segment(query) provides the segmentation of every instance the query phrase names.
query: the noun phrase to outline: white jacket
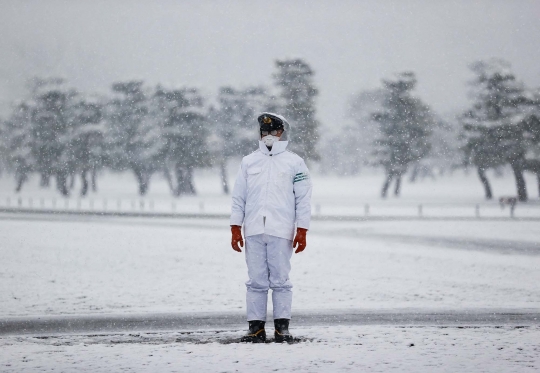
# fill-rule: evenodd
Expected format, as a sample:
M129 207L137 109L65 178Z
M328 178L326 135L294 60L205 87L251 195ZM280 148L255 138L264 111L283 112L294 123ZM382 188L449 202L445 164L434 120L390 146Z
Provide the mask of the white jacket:
M273 144L271 151L260 140L258 150L243 158L232 193L232 211L230 221L231 225L244 225L244 232L245 236L265 234L292 240L295 232L295 222L297 227L309 229L311 214L311 203L312 185L308 169L302 158L295 154L286 150L289 141L279 141Z

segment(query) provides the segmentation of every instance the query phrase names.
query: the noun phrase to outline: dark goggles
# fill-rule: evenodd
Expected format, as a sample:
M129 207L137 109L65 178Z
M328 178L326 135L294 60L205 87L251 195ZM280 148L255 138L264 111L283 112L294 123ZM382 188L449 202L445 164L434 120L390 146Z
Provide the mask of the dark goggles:
M277 135L279 130L263 131L262 129L260 132L262 137L264 137L270 134L270 135L275 136Z

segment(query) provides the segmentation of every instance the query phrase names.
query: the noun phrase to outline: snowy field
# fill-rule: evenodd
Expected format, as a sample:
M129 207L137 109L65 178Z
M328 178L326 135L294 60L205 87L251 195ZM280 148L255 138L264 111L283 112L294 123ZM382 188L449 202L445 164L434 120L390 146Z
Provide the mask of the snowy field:
M502 179L488 172L493 188L494 200L486 202L481 184L473 169L468 175L459 169L454 175L421 180L411 184L406 178L403 183L401 198L395 198L391 193L386 200L380 199L380 190L384 177L382 173L370 170L358 176L350 177L324 176L314 171L313 213L317 215L342 215L365 216L367 204L369 207L368 216L418 216L418 206L422 205L422 216L450 216L473 217L476 213L476 204L480 209L480 217L509 217L509 208L502 210L497 202L500 196L516 196L513 177L508 171ZM17 207L20 201L21 207L30 208L108 211L144 211L188 213L211 213L226 214L230 212L230 197L222 193L217 170L196 170L194 181L198 196L173 198L163 177L156 175L152 178L148 194L142 200L137 193L137 186L134 176L129 173L115 174L105 173L98 178L98 192L81 199L78 195L80 187L78 178L71 197L63 198L55 191L54 185L49 189L40 189L38 177L32 177L19 194L14 193L15 183L12 176L6 175L0 178L0 207ZM540 217L540 203L535 175L526 174L530 202L518 205L515 213L516 217ZM230 162L229 182L232 187L238 162Z
M246 274L244 255L231 250L228 222L224 220L65 217L0 215L1 260L0 265L0 316L118 313L223 311L243 311ZM294 308L307 310L355 308L374 309L415 308L463 309L472 308L540 308L540 230L537 222L511 221L371 221L354 223L314 222L308 237L308 248L304 253L293 256Z
M486 327L464 328L451 327L335 326L336 327L299 328L295 330L298 336L305 338L306 342L290 345L267 344L263 345L250 345L230 343L240 337L241 332L151 333L119 334L95 336L55 336L46 338L24 337L0 337L0 372L41 372L64 371L101 372L262 372L285 371L310 372L386 372L390 371L407 372L537 372L540 365L540 327Z
M227 219L172 219L19 214L0 214L0 319L15 316L137 314L188 312L243 312L246 274L243 254L232 252ZM366 371L441 372L537 372L540 365L539 325L458 327L379 325L295 326L293 313L292 332L303 341L293 345L247 345L235 343L244 330L132 332L92 335L0 336L0 372L88 371L177 372L295 371L306 372ZM537 221L437 220L336 222L314 221L309 234L306 252L293 256L292 280L294 285L293 311L336 310L516 310L540 310L540 235ZM321 214L363 215L365 203L370 203L370 214L415 215L418 203L424 204L424 213L448 214L450 207L473 216L473 206L480 204L484 212L508 215L508 209L501 212L496 202L483 203L481 186L474 175L457 174L453 177L404 185L402 199L381 200L378 195L382 175L365 175L353 178L315 177L314 207L318 204ZM229 198L220 194L218 176L206 171L196 174L198 197L170 198L164 180L155 179L145 203L146 209L153 200L156 210L175 204L178 211L228 213ZM98 194L91 197L96 210L104 199L112 210L120 199L124 208L130 209L132 201L139 201L130 174L103 176ZM50 190L39 189L34 178L21 195L22 202L49 203L56 197L58 209L66 203ZM9 198L12 204L20 197L11 192L12 180L0 177L0 206ZM496 196L514 194L512 179L492 179ZM516 209L516 216L540 212L534 188L530 188L531 202ZM67 203L73 208L78 198L70 198ZM89 206L89 197L81 203Z

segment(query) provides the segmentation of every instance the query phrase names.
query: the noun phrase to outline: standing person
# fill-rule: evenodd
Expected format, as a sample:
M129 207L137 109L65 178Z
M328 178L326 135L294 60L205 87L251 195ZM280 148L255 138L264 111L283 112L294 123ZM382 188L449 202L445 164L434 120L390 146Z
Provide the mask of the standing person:
M264 342L266 338L265 326L267 310L267 300L268 290L272 289L273 314L275 330L275 342L292 342L293 338L288 329L291 316L292 294L292 284L289 278L291 256L294 248L296 253L302 252L306 246L306 234L309 228L311 216L311 200L312 186L308 169L302 158L286 149L290 135L290 126L283 116L266 112L258 116L259 130L259 149L243 158L234 187L232 195L232 212L230 221L232 236L231 244L234 251L241 252L244 245L241 229L243 224L245 239L245 254L248 271L246 301L249 332L242 338L242 342Z

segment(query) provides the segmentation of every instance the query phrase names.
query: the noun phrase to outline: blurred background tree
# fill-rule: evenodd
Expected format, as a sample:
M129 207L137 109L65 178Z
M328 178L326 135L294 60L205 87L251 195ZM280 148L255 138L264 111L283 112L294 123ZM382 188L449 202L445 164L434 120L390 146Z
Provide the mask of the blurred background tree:
M152 175L162 168L162 162L164 151L164 143L161 137L161 133L150 115L151 107L151 90L143 88L143 81L127 81L114 83L112 89L114 95L106 107L106 127L105 148L107 165L113 170L118 171L129 170L133 172L137 181L140 195L146 195Z
M164 164L165 174L173 195L178 196L185 194L196 194L193 179L193 172L196 167L207 167L210 163L210 157L207 140L209 132L207 114L202 95L194 88L185 88L166 91L160 87L156 94L164 105L161 109L164 113L164 119L162 136L164 143Z
M291 141L291 149L307 160L319 160L320 156L316 149L316 145L319 138L319 130L320 124L316 117L316 108L315 99L318 94L318 90L313 82L314 72L306 61L302 59L288 59L284 60L276 60L275 65L277 70L274 75L274 81L276 86L279 90L279 107L275 111L285 116L291 124L293 133Z
M293 126L291 148L308 160L317 161L321 174L356 175L366 168L382 168L386 175L380 195L386 197L391 184L395 179L394 194L399 196L403 175L410 172L409 182L428 177L434 179L459 167L475 166L484 189L485 198L492 199L493 192L485 171L492 169L501 174L507 169L512 169L519 199L524 202L528 199L524 172L535 173L540 194L540 90L533 91L517 80L506 61L495 59L476 62L470 66L475 77L470 85L471 106L459 115L434 113L414 92L418 80L413 72L403 72L382 81L382 87L360 91L350 97L344 117L337 125L325 128L325 136L319 141L320 124L316 117L316 99L318 91L314 83L314 73L307 62L301 59L275 60L276 71L273 75L276 92L263 86L221 87L214 97L205 97L195 87L165 88L161 85L151 88L136 79L113 83L110 97L72 90L62 78L35 78L29 81L27 98L15 104L6 119L0 121L0 170L14 174L18 192L33 173L37 174L42 187L49 187L52 179L61 195L68 196L75 185L76 177L81 179L81 197L97 189L98 174L103 170L133 173L141 196L147 193L153 175L164 175L173 196L196 194L193 176L195 169L214 166L219 173L223 193L229 193L227 162L257 149L257 115L264 110L284 114Z
M249 87L242 89L238 89L229 86L220 88L217 97L217 105L210 108L209 113L209 119L212 133L210 137L212 157L219 168L222 187L225 194L229 193L227 166L227 161L233 157L246 155L257 149L258 130L257 115L266 110L269 97L265 88L261 86L257 87Z
M379 125L380 136L375 140L374 163L382 166L386 173L386 179L382 187L381 196L386 197L391 182L395 179L394 195L399 196L402 176L406 173L410 164L419 161L428 155L431 148L430 137L435 121L428 106L411 94L416 85L417 81L414 73L410 72L398 73L394 78L383 80L384 92L384 98L382 104L382 110L373 113L373 118Z
M525 202L528 198L523 172L526 168L525 156L527 152L527 144L523 124L524 119L523 114L528 111L527 107L534 107L533 102L528 96L524 85L516 79L510 68L510 64L504 60L496 59L476 62L470 66L475 77L471 84L472 106L461 117L466 143L463 148L467 163L473 163L477 168L479 177L485 189L486 199L492 199L492 191L485 173L486 169L506 164L511 166L515 179L518 199Z

